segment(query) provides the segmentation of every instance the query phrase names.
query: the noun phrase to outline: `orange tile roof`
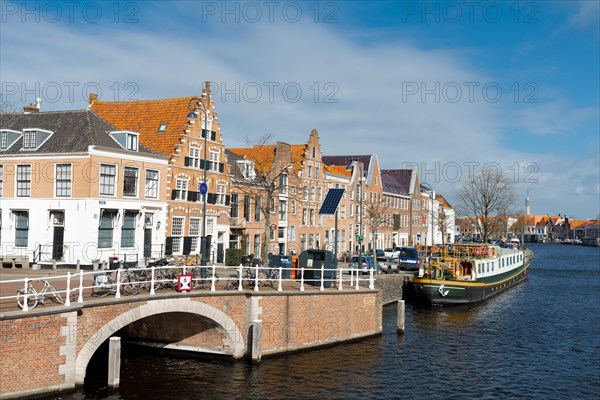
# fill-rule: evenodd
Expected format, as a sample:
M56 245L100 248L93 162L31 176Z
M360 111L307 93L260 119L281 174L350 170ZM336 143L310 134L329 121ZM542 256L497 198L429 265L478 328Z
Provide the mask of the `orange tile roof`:
M438 200L442 204L444 208L452 208L452 207L444 197L444 196L438 193L437 195L436 193L436 200Z
M90 98L90 107L95 113L121 130L131 130L140 134L140 142L153 151L167 155L174 154L176 146L180 141L180 135L184 133L187 125L188 103L193 96L176 98L152 100L111 102ZM158 133L159 128L162 123L168 123L165 133Z
M336 166L324 165L324 171L327 172L334 174L341 175L348 177L352 177L352 171L346 169L346 166Z
M269 172L275 160L277 145L256 145L250 148L228 148L228 150L240 156L243 156L247 159L255 162L255 167L259 174L265 174ZM292 158L294 165L294 170L297 171L300 169L306 146L304 145L291 145Z

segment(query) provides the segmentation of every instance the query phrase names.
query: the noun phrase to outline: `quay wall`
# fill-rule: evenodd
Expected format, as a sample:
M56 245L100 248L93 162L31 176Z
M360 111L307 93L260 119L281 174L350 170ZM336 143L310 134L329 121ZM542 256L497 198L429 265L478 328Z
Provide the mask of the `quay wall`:
M406 284L411 281L414 275L412 274L387 274L383 275L379 275L375 281L375 289L381 289L382 297L382 304L386 305L391 303L395 303L403 298L403 291Z
M321 291L311 288L309 292L289 291L241 292L219 291L208 294L163 294L95 300L69 306L43 306L27 312L13 311L0 314L0 399L15 398L70 389L83 383L89 362L100 346L112 336L120 336L126 340L143 341L162 347L191 351L216 353L238 359L249 355L251 349L260 348L262 357L330 345L380 334L382 330L382 291L365 289L339 291L332 289ZM247 339L257 323L262 327L254 345Z

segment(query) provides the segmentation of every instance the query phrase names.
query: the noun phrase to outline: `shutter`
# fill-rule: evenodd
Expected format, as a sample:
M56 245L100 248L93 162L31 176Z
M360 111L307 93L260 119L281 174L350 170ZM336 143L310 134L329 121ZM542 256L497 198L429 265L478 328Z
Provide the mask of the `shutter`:
M184 164L186 167L191 165L192 164L191 159L190 157L185 157L184 160Z
M231 197L230 195L226 195L225 198L225 205L230 205L230 197Z
M197 201L198 199L198 192L192 191L188 191L187 196L187 200L190 201Z
M192 237L187 236L183 238L183 249L182 253L185 255L189 255L191 252Z
M208 193L207 196L207 203L211 204L215 204L216 202L216 195L213 193Z
M202 129L202 132L201 137L204 138L205 138L206 134L206 129Z
M173 237L166 237L165 244L165 254L166 256L174 254L173 253Z
M216 140L216 133L215 131L211 131L211 140L214 141Z
M174 200L175 200L178 194L179 190L173 189L172 192L171 199Z
M218 164L219 168L219 172L222 173L224 172L224 163L220 163Z
M205 164L205 160L201 159L200 162L200 169L204 169Z

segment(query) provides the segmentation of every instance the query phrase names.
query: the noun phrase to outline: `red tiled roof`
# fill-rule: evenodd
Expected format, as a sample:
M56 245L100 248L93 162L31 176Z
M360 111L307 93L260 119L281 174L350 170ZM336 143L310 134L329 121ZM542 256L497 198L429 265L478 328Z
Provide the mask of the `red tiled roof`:
M255 162L255 167L259 174L265 174L269 172L275 160L276 155L277 145L256 145L250 148L228 148L229 151L240 156L243 156L247 159ZM306 145L291 145L291 154L294 165L294 170L299 171L306 147Z
M327 172L338 175L342 175L347 177L351 177L352 173L351 170L346 169L346 166L336 166L324 165L324 171Z
M155 152L167 155L175 153L175 147L180 141L180 135L184 133L187 125L188 104L193 96L166 99L135 101L110 102L97 100L90 96L90 108L98 115L119 129L132 131L140 133L140 142ZM168 124L165 132L158 133L160 125L164 123Z

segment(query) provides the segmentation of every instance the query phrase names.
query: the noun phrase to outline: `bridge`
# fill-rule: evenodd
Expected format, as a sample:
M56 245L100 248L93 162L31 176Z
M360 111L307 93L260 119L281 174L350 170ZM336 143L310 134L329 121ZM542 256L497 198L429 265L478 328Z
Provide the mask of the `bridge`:
M91 295L97 283L95 271L46 276L26 277L0 281L0 398L5 399L71 389L84 383L91 359L112 336L144 345L168 349L205 353L236 359L247 357L256 363L265 356L302 350L380 334L382 329L382 297L380 291L374 289L372 275L366 278L336 269L327 281L323 270L318 279L304 280L304 271L295 279L279 278L267 285L267 280L256 278L247 285L241 280L230 289L226 289L227 280L216 276L228 276L224 267L209 268L209 276L203 279L204 286L184 292L167 289L157 290L157 268L152 267L147 271L149 291L125 297L126 283L114 284L115 290L106 297L97 298ZM39 289L45 280L51 281L65 304L53 304L50 291L45 292L46 301L34 308L28 307L31 299L25 299L22 310L16 307L16 291L29 285ZM108 273L121 276L127 271L117 270ZM181 272L192 272L185 265ZM28 296L42 296L31 291ZM9 275L3 270L2 279ZM34 271L20 272L29 275ZM238 268L241 277L243 267Z

